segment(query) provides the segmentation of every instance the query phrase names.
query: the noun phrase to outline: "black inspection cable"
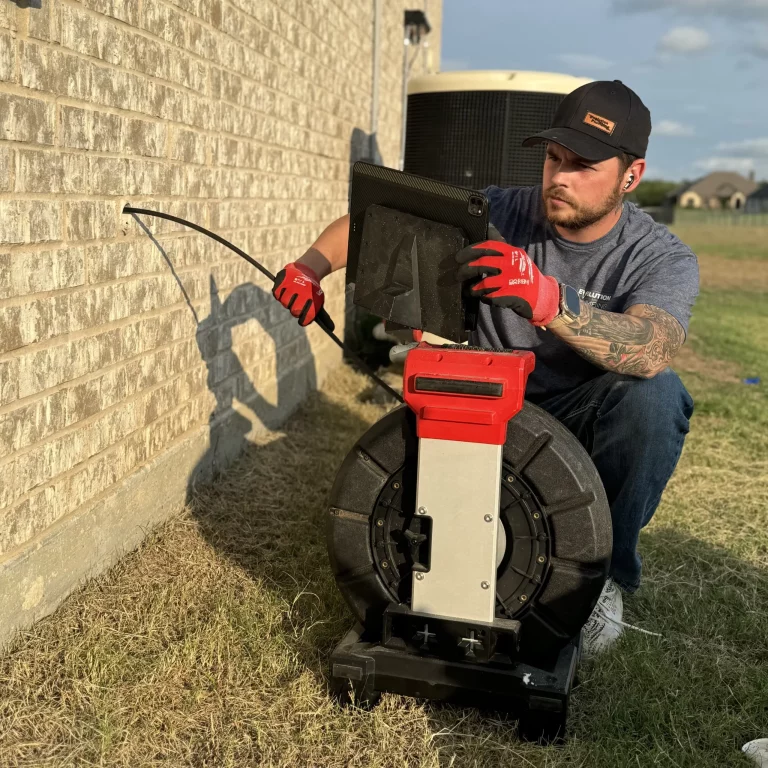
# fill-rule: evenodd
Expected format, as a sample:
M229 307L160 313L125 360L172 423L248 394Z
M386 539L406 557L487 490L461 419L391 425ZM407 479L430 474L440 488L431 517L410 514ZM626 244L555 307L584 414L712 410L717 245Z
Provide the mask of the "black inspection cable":
M255 267L274 284L275 278L264 266L245 252L221 236L198 225L170 214L151 210L125 206L122 212L126 214L138 214L162 218L177 223L195 230L226 246ZM321 309L315 320L321 328L339 347L357 363L368 376L397 400L403 404L403 397L376 375L366 363L355 353L346 346L334 333L335 325L325 309Z

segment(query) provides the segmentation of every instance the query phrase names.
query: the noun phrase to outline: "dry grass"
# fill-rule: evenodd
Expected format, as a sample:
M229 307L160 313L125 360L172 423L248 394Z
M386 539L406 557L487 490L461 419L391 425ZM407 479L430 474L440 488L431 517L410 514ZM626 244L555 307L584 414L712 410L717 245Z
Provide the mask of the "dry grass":
M266 435L215 486L198 491L186 511L157 532L106 575L85 585L53 614L20 638L0 660L0 766L481 766L718 768L749 765L737 750L747 740L768 734L768 484L768 409L763 389L742 386L739 360L709 365L706 349L730 349L731 339L718 336L720 324L704 320L722 310L707 294L698 308L701 331L694 325L697 353L679 368L698 405L683 458L656 516L640 540L646 568L643 590L626 602L628 620L664 635L661 639L629 632L615 650L583 669L584 680L573 696L570 741L564 748L541 748L517 742L514 725L476 713L387 695L373 712L339 708L328 695L326 669L329 653L352 621L327 568L323 525L324 503L337 467L355 440L387 407L371 398L366 379L342 367L281 431ZM768 331L755 320L761 303L756 295L743 309L756 361L768 356Z

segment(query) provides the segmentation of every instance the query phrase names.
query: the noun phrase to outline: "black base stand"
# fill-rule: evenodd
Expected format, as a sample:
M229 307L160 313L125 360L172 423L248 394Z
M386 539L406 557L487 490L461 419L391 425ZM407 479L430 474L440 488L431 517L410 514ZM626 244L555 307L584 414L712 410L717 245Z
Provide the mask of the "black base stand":
M518 731L520 738L541 743L556 743L564 741L569 700L580 653L580 642L578 638L563 648L550 668L542 668L497 658L481 663L466 661L447 660L406 650L389 648L366 638L364 629L358 624L341 641L330 658L332 692L343 701L354 701L357 705L369 707L374 705L382 692L392 692L413 697L444 701L452 704L508 713L518 720Z

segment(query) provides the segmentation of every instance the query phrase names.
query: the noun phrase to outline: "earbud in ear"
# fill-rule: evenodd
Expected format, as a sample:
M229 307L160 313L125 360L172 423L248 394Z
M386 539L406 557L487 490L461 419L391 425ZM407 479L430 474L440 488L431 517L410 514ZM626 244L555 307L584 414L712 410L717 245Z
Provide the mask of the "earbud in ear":
M627 189L631 186L635 179L634 174L630 174L630 175L626 184L625 185L624 189L626 190Z

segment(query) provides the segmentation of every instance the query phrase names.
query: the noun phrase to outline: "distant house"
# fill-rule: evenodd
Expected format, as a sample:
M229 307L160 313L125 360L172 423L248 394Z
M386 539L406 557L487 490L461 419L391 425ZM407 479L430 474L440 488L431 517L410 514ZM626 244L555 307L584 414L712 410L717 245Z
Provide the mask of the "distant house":
M705 209L730 209L735 210L744 208L747 198L759 188L754 181L734 172L714 172L675 191L674 196L677 200L677 204L682 208Z
M750 213L768 213L768 183L763 183L758 189L748 196L745 205L745 212Z

